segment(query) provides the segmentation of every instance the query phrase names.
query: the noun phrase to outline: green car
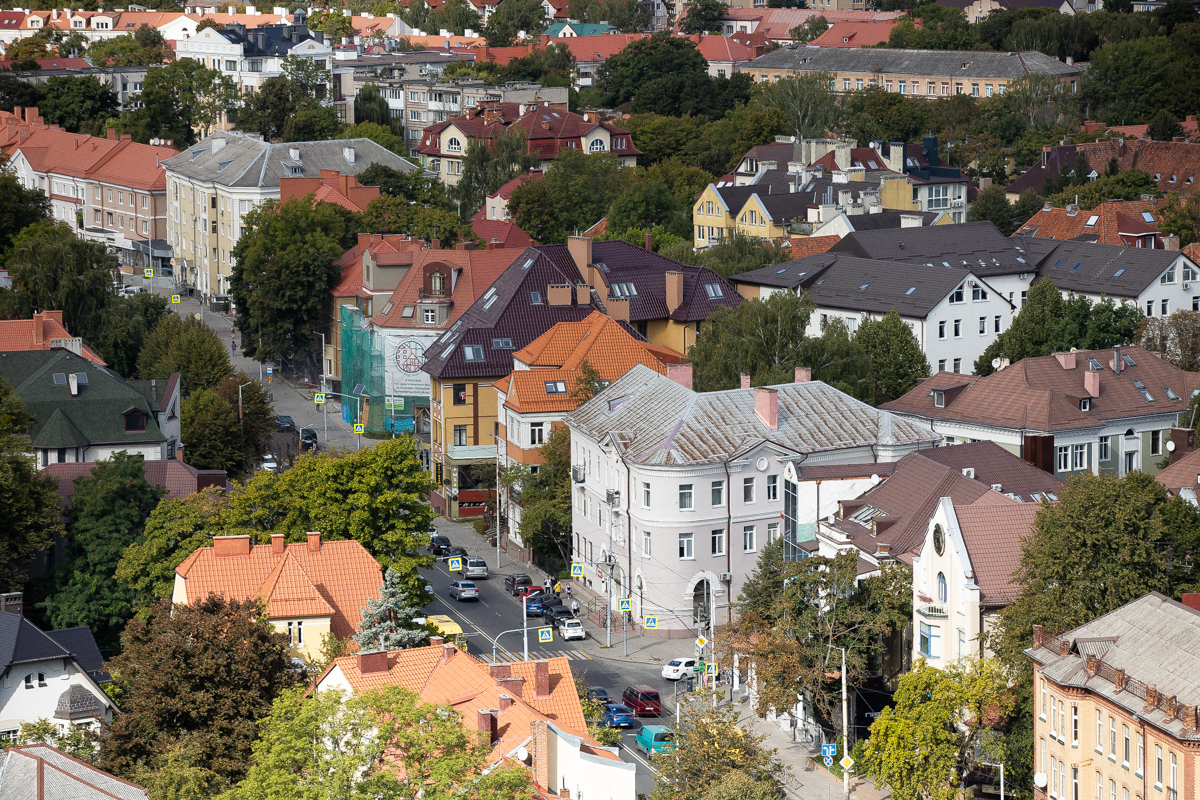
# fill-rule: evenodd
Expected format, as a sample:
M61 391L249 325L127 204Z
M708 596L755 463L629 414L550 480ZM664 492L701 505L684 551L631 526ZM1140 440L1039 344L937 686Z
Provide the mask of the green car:
M645 725L639 731L635 739L635 748L649 755L670 752L673 748L674 733L667 727L659 725Z

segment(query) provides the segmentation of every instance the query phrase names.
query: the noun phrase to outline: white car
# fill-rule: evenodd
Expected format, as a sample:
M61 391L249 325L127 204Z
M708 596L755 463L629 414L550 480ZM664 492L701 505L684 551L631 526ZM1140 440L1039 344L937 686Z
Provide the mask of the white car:
M273 473L278 471L278 464L274 456L275 455L267 454L264 457L260 468Z
M685 677L693 673L697 663L697 659L693 658L679 658L671 661L663 667L661 673L662 677L671 680L678 680Z
M581 640L586 639L586 634L581 621L573 619L568 619L563 621L559 625L559 635L564 640L568 640L577 639Z

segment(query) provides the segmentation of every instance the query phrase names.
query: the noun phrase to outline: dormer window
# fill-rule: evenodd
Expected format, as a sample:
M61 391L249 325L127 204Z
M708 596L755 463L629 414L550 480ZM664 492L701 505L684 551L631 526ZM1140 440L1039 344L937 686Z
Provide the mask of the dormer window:
M124 413L124 430L127 432L144 432L146 429L146 415L139 410L132 410Z
M436 296L440 296L444 294L444 275L441 273L433 273L430 277L430 290L432 295Z
M933 394L934 400L934 404L936 408L944 408L945 404L944 391L934 391Z
M1081 412L1086 412L1090 411L1090 398L1082 398L1079 402L1079 408Z
M461 141L456 137L450 137L447 142L446 149L451 152L461 152L462 148Z

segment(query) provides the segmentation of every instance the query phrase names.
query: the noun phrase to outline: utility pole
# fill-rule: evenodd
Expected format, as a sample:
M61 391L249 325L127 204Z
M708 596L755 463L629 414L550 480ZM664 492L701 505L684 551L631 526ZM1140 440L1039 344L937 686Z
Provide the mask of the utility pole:
M606 647L611 647L611 634L612 630L611 619L611 607L613 584L613 564L615 560L612 555L613 537L613 508L614 502L619 502L620 494L619 490L609 490L606 494L606 503L608 510L608 547L605 560L607 589L606 624Z
M239 385L238 392L238 396L239 406L238 410L239 418L239 422L241 422L243 418L242 390L244 386L249 385L254 382L252 381L247 383Z
M843 748L844 756L848 757L850 748L849 741L848 712L847 673L846 664L846 653L845 648L840 648L842 654L841 677L842 701L843 741ZM849 782L849 770L843 768L843 800L849 800L850 795Z
M523 621L524 659L525 662L529 661L527 618L527 608L528 594L522 596Z
M315 334L319 335L322 341L321 358L320 362L321 366L321 389L324 393L326 384L326 375L325 366L326 362L325 355L325 333L317 331L311 331Z

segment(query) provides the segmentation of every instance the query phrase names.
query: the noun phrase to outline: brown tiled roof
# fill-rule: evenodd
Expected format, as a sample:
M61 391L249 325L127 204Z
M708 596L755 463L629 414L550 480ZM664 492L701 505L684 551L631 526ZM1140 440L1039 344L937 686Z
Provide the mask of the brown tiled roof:
M973 469L975 480L989 486L999 486L998 491L1007 495L1017 495L1024 503L1038 502L1040 498L1034 496L1058 491L1063 485L1062 481L1056 476L1036 467L992 441L980 441L945 447L940 447L922 451L923 456L954 470Z
M1077 145L1078 152L1085 155L1092 170L1102 173L1111 158L1116 157L1120 170L1139 169L1155 178L1159 191L1178 193L1200 184L1200 143L1103 139L1090 143Z
M452 327L471 306L525 250L518 248L459 250L419 250L413 253L413 264L386 301L376 300L377 313L370 319L374 325L386 328L416 328L443 330ZM447 318L441 325L426 325L414 314L408 318L404 316L405 307L414 307L425 288L425 267L440 265L448 272L453 271L458 273L448 284L450 305ZM389 303L392 307L386 314L381 312Z
M863 478L875 475L882 477L887 477L893 474L897 462L869 463L816 465L801 463L797 465L797 472L801 480L833 480L853 478Z
M1044 192L1045 184L1048 179L1056 179L1060 173L1074 169L1077 153L1074 145L1044 146L1042 156L1039 161L1027 168L1021 176L1005 187L1006 193L1018 194L1030 188L1040 195Z
M1178 494L1180 489L1189 488L1195 491L1200 489L1200 450L1195 450L1179 459L1164 469L1155 474L1155 479L1173 494Z
M610 152L620 156L634 156L642 154L633 147L632 137L629 132L599 118L595 112L573 113L564 108L501 102L478 106L469 113L426 127L415 151L431 157L462 157L464 151L442 151L440 134L451 125L473 140L489 140L502 136L510 127L525 132L527 152L538 155L543 160L554 159L560 151L568 148L583 149L583 137L597 128L603 128L609 132L614 143ZM602 36L597 39L614 39L618 36ZM561 40L567 42L574 41L575 37Z
M164 499L175 499L189 496L206 488L213 487L223 488L226 483L226 472L222 470L199 470L178 460L143 461L143 471L149 484L166 488L167 492ZM97 462L51 463L42 469L45 473L59 477L59 484L56 490L60 507L67 508L75 491L75 482L80 478L90 475Z
M377 599L382 585L381 567L359 542L352 540L322 541L318 552L310 551L307 543L287 544L283 555L273 553L271 545L252 545L248 556L216 556L214 547L199 548L175 570L183 579L188 604L204 598L211 592L233 598L268 597L268 616L275 618L294 616L328 616L332 610L331 631L341 640L355 633L368 599Z
M822 34L809 42L809 46L828 47L866 47L886 44L892 29L896 24L896 20L874 20L872 21L836 21Z
M62 311L53 310L36 313L33 319L23 320L0 320L0 352L7 352L50 349L50 339L72 338L63 326ZM85 342L82 347L82 356L98 365L106 366L105 360ZM35 344L38 324L42 327L40 344Z
M789 237L787 241L790 247L789 254L793 260L803 258L807 256L825 253L841 239L837 235L832 236L804 237Z
M314 193L314 202L330 202L357 213L365 212L370 202L380 196L380 188L359 185L356 175L343 175L335 170L320 169L319 177L280 178L281 204L294 197L303 197Z
M521 175L509 181L503 185L494 193L487 197L499 197L505 199L510 199L514 190L520 186L528 182L535 182L541 180L544 176L544 171L540 168L533 168L527 173Z
M1143 214L1150 213L1153 220L1155 209L1161 205L1161 201L1132 201L1110 200L1089 211L1045 206L1015 232L1013 236L1031 236L1036 238L1065 240L1078 238L1102 244L1119 246L1134 245L1145 237L1159 233L1157 222L1144 220ZM1154 236L1155 247L1161 247L1160 237Z
M490 220L485 215L486 209L481 208L470 220L472 230L477 237L487 244L500 244L506 249L520 249L536 244L528 234L524 231L512 220Z
M993 503L970 505L954 509L974 573L975 582L980 587L981 601L984 606L1006 605L1018 595L1020 587L1013 582L1013 573L1019 566L1022 542L1032 529L1034 519L1041 507L1040 503L1004 504Z
M899 398L882 406L887 410L929 418L969 422L1022 431L1051 432L1103 427L1108 420L1184 411L1192 389L1200 388L1200 374L1185 372L1141 347L1121 347L1122 356L1128 356L1137 366L1124 365L1119 375L1112 368L1113 350L1083 351L1061 356L1067 364L1073 355L1075 368L1066 369L1058 356L1028 358L988 376L978 377L938 373ZM1081 411L1079 400L1090 396L1084 387L1084 375L1090 370L1089 358L1099 363L1099 396L1090 399L1090 411ZM945 395L945 408L934 408L933 389L943 386L967 385L959 392ZM1133 382L1140 381L1154 400L1148 402ZM1177 399L1172 400L1165 390L1169 388Z

